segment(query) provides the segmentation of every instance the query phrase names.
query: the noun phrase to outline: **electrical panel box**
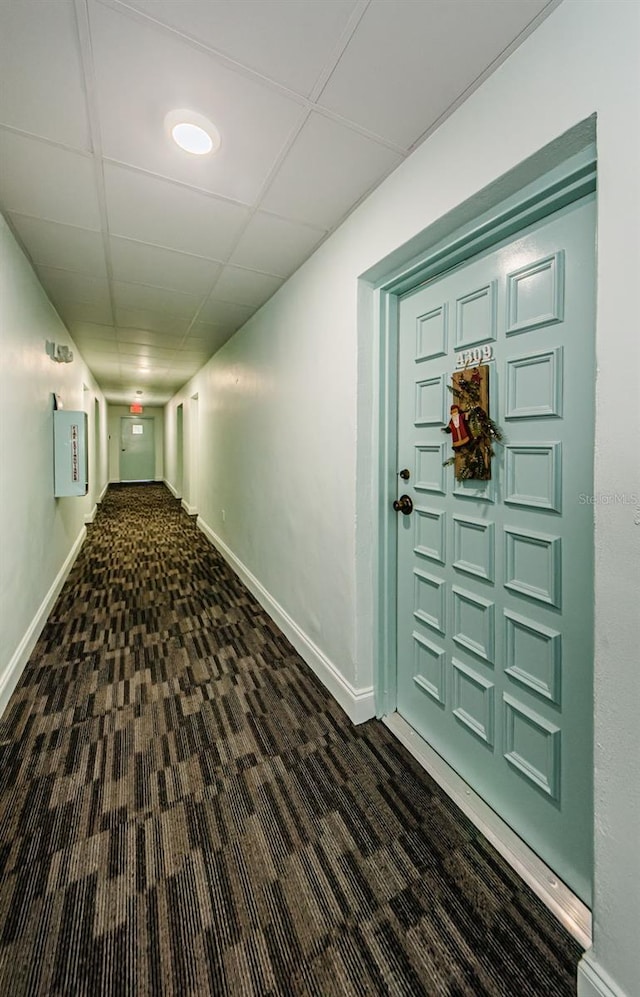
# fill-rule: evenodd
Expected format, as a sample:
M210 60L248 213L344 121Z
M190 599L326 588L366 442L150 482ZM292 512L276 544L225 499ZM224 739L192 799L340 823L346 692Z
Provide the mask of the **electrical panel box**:
M67 411L63 409L53 411L54 421L54 497L83 496L87 494L88 488L87 418L87 414L82 411Z

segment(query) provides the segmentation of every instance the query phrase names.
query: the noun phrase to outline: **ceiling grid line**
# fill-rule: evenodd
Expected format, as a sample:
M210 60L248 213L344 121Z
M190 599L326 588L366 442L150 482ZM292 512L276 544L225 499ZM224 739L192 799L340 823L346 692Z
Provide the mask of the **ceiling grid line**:
M309 100L317 107L317 103L347 48L357 28L370 4L371 0L358 0L351 15L348 23L331 56L319 76L309 96Z
M165 34L174 36L182 42L224 64L234 71L253 79L296 101L308 103L307 97L279 83L275 80L230 57L220 50L206 44L188 33L182 31L165 22L119 0L95 0L99 4L135 21L152 26Z
M61 141L57 141L46 136L39 135L30 131L16 127L6 123L0 123L0 130L42 143L66 152L70 152L88 159L93 159L93 151L78 148Z

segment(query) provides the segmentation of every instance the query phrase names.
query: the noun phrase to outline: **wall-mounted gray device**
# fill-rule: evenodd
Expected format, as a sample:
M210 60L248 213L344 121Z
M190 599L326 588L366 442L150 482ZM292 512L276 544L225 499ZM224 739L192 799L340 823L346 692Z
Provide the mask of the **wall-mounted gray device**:
M60 409L53 411L54 423L54 497L82 496L87 494L88 488L87 420L87 414L82 411L70 411Z

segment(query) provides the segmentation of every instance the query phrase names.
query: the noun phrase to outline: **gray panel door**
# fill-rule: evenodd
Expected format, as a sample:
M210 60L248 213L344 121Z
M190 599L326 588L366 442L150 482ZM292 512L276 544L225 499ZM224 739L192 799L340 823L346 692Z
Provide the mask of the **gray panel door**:
M592 714L593 528L594 345L595 202L587 197L527 229L524 233L402 297L400 304L398 467L410 469L411 479L400 484L415 504L411 516L398 516L398 641L397 710L586 903L590 903L592 864ZM447 388L460 356L488 360L491 415L505 433L504 447L497 445L490 481L455 481L453 468L442 465L452 453L450 436L442 434L453 399Z
M120 452L120 481L145 481L154 480L155 476L154 418L121 417Z

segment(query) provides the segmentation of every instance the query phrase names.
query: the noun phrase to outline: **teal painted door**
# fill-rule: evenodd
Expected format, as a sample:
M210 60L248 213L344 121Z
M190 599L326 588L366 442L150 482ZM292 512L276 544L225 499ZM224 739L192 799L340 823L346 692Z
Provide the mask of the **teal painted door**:
M526 230L522 234L403 296L399 306L398 470L408 468L411 478L399 481L398 494L406 492L415 504L412 515L398 515L398 632L397 711L588 905L591 898L592 844L592 709L593 525L594 348L595 202L587 197ZM504 446L497 445L490 481L457 482L444 461L452 454L451 437L441 431L449 419L451 373L466 352L474 362L489 356L490 414L504 432Z
M120 481L145 481L154 480L155 476L154 418L121 417Z

